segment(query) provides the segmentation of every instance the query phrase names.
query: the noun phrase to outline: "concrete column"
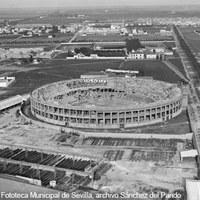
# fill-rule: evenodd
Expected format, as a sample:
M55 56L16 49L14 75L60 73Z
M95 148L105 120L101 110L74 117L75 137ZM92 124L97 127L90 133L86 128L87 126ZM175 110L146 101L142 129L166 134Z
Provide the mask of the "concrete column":
M22 164L19 165L20 169L20 174L22 174L23 168Z
M126 112L124 112L124 124L126 124Z
M105 112L103 112L103 124L105 124L105 118L106 120L105 113Z
M119 112L117 112L117 124L119 124Z
M144 121L146 121L146 116L147 112L146 114L146 108L144 111Z

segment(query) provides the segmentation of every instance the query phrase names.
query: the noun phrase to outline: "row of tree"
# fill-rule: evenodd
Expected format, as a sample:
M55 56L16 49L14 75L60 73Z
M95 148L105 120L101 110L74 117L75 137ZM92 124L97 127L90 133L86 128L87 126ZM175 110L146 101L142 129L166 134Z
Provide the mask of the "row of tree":
M131 52L132 50L136 51L141 48L143 48L142 44L141 44L139 39L127 39L125 40L126 44L126 48L128 52Z
M127 39L125 40L126 44L126 48L128 52L131 52L132 50L136 51L141 48L144 48L140 42L139 39ZM76 54L81 53L87 56L90 56L91 53L101 53L99 52L96 51L96 52L90 48L84 47L80 47L82 48L76 48L75 51ZM116 51L113 51L111 52L108 53L114 53L115 55Z

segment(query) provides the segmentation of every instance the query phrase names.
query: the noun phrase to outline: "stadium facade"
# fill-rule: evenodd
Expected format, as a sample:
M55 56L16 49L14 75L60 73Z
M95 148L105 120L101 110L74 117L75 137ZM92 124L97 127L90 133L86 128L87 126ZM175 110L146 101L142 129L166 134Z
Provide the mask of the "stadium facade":
M74 128L97 129L120 129L148 125L166 121L175 117L180 114L183 108L183 91L175 84L150 79L123 77L124 78L110 77L105 78L96 78L76 79L57 82L45 85L33 91L30 98L31 102L31 112L36 118L45 122L57 125Z

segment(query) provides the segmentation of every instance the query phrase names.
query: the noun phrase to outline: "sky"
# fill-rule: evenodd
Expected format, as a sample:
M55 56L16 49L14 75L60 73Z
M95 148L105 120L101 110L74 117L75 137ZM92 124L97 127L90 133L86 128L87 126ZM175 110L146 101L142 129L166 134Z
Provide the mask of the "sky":
M105 6L103 7L110 6L137 6L158 5L190 5L199 4L200 6L200 0L0 0L0 8L29 8L27 7L33 8L40 7L38 8L45 7L83 7L88 8L86 7Z

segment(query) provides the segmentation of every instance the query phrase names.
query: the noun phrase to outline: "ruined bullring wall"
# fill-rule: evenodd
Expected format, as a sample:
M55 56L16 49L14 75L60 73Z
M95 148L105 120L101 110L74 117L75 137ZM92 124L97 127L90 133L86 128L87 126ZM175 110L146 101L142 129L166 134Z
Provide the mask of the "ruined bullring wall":
M182 105L183 95L174 95L173 98L169 98L165 100L147 104L137 105L139 106L132 105L104 108L97 106L74 106L67 104L64 106L59 104L52 101L52 96L49 101L46 101L47 95L46 96L38 92L39 88L36 92L34 91L30 98L31 102L31 109L32 115L41 120L48 123L67 127L96 129L121 129L141 126L153 124L169 120L175 117L181 113L182 109ZM94 86L90 86L84 90L82 85L77 90L77 85L75 85L75 81L79 81L80 80L71 81L71 85L68 85L69 89L68 94L70 94L74 91L82 90L83 91L90 90L88 91L94 90L95 87L100 90L106 95L111 88L113 82L109 83L109 77L103 81L105 81L105 86L100 85ZM115 89L120 91L118 96L123 95L122 90L128 89L124 78L121 83L125 82L125 85L119 83ZM56 85L57 91L55 91L56 95L54 94L58 99L62 97L63 88L59 89L59 85ZM43 92L48 85L41 87ZM70 81L65 81L69 83Z

